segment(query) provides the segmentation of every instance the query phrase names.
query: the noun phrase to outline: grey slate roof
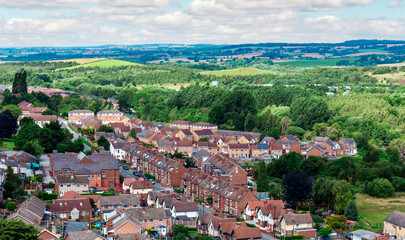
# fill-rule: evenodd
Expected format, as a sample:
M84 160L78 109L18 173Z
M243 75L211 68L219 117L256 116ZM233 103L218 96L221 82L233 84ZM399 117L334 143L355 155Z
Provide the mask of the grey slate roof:
M393 213L383 220L385 221L405 228L405 213L400 212L398 211L394 211Z
M131 209L124 210L124 211L127 215L138 219L145 219L143 220L150 219L158 219L163 218L161 219L166 219L171 217L171 213L170 210L166 210L162 208L135 208Z
M139 205L140 203L138 196L133 194L120 194L122 195L106 196L100 196L98 200L102 206L107 205L132 205L134 204Z
M97 237L98 235L98 234L90 230L85 230L81 231L69 232L68 237L69 235L69 239L80 240L91 240Z
M350 232L352 235L357 236L361 239L364 240L371 240L377 237L382 236L380 234L373 232L361 229L359 230L358 230Z
M251 132L234 131L230 130L219 130L215 132L215 135L228 136L235 136L240 137L247 134L250 135L254 138L260 138L261 133Z
M108 151L104 153L95 153L86 157L94 164L80 164L80 160L79 158L80 154L75 157L67 154L51 154L51 158L54 164L54 171L60 171L64 169L68 169L72 170L76 174L82 175L89 174L100 174L100 170L118 170L118 162L116 158L112 156Z

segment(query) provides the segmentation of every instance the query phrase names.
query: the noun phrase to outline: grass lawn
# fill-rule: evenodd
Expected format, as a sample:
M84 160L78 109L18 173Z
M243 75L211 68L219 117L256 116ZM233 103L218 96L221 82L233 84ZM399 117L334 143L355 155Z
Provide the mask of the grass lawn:
M348 60L351 62L356 60L359 58L334 58L332 59L319 59L301 60L275 63L275 64L284 65L288 65L296 67L308 67L327 66L336 66L336 63L342 60Z
M365 219L369 223L372 225L373 230L378 230L382 228L384 219L391 214L394 210L405 212L405 193L396 193L394 197L390 198L377 198L364 194L356 194L356 202L358 209L359 215Z
M69 127L73 132L78 133L78 131L73 127L69 124L68 125Z
M4 139L3 144L3 146L0 146L0 149L7 150L13 150L15 148L15 144L13 140L11 139Z
M82 142L88 146L90 147L93 145L87 141L84 137L81 137Z
M202 74L208 74L218 76L238 76L236 75L245 76L252 75L271 74L275 74L271 71L268 71L255 68L236 68L238 69L223 70L213 71L209 71L199 72Z
M71 67L63 68L58 69L58 70L73 69L79 68L82 67L88 68L97 67L103 68L108 67L127 66L132 66L130 65L137 66L142 66L141 64L129 62L127 61L112 59L103 59L105 60L101 60L83 64Z
M48 61L51 62L75 62L79 64L87 64L93 62L99 61L101 60L105 60L105 58L80 58L78 59L70 59L60 60Z

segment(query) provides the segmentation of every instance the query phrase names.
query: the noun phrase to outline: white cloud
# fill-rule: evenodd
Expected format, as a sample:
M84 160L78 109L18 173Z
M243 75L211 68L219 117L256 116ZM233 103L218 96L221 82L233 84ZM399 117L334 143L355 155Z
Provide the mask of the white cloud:
M391 8L398 8L403 6L404 0L395 0L390 2L389 2L387 6Z
M100 0L11 0L13 1L5 0L0 0L0 6L11 8L32 9L39 9L37 8L45 9L66 8L78 8L86 4L92 3L96 3Z

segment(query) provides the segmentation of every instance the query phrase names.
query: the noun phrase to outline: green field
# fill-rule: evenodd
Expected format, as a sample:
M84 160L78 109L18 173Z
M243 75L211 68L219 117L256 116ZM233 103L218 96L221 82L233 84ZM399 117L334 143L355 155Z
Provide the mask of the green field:
M222 76L235 76L239 75L241 76L254 75L269 74L273 74L273 72L271 71L262 70L255 68L235 68L237 69L223 70L213 71L209 71L201 72L201 74L209 74L221 77Z
M7 150L13 150L15 148L15 144L13 140L11 139L4 139L3 144L4 145L0 146L0 149Z
M358 209L359 215L367 221L371 226L374 230L378 230L382 228L384 219L391 214L394 210L405 212L405 193L396 193L395 197L389 198L377 198L364 194L356 194L356 202Z
M347 60L352 61L357 60L357 58L335 58L331 59L321 59L301 60L285 62L281 62L277 63L274 64L284 65L288 65L296 67L304 67L308 68L310 67L325 66L323 67L332 66L336 66L336 63L343 60Z
M88 63L71 67L58 69L58 70L73 69L84 67L85 68L99 67L102 68L110 67L125 66L132 66L130 65L137 66L142 66L141 64L129 62L127 61L112 59L104 59L106 60L102 60Z

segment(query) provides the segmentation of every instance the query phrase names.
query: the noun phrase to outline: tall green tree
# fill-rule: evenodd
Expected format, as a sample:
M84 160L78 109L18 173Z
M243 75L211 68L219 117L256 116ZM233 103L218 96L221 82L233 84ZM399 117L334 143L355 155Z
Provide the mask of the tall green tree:
M311 192L312 192L313 182L312 178L304 171L298 171L296 172L288 173L283 180L284 192L284 199L288 202L293 206L297 206L297 202L302 202L312 197Z
M5 219L0 221L0 240L9 240L13 239L24 240L36 240L38 239L37 234L39 233L37 229L32 225L28 225L23 222L20 220L13 220Z
M290 107L291 118L295 120L294 125L298 126L304 129L309 130L313 127L315 123L325 122L329 119L330 115L326 101L324 99L317 97L300 97L294 99Z
M44 150L44 149L40 144L38 139L34 139L36 140L32 140L25 143L22 150L33 155L37 157L39 157L43 154Z
M4 138L8 138L12 136L13 134L17 133L18 126L17 123L17 118L13 116L10 110L6 110L0 114L0 134L1 146Z
M333 193L335 197L335 210L338 214L342 214L351 200L353 199L353 195L351 191L350 184L345 180L340 180L336 182L335 183L333 187Z
M346 208L344 213L345 217L349 220L357 221L358 213L357 206L354 200L351 200Z

